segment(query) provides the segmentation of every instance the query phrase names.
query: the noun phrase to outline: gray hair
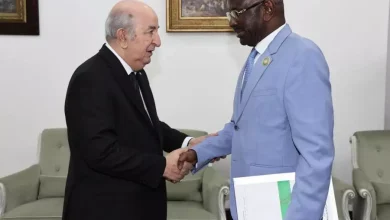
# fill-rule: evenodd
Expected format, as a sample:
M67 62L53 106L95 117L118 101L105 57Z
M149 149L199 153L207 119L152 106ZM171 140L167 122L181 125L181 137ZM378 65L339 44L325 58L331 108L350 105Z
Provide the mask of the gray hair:
M123 11L112 11L108 16L105 25L105 37L108 42L117 38L116 34L117 30L122 28L126 30L129 34L132 39L135 37L135 33L134 16L131 14L127 13Z

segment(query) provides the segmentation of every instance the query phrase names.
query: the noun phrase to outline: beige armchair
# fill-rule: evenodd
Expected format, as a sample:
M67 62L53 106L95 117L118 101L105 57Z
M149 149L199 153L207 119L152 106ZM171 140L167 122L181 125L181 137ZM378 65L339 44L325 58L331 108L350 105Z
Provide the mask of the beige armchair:
M356 196L356 193L352 185L347 184L339 179L335 177L332 177L332 179L334 191L339 220L351 220L350 215L350 205L354 203L353 202Z
M66 128L59 128L57 129L46 129L41 133L39 147L40 151L39 163L17 173L1 178L0 179L0 219L49 220L61 220L64 193L70 153L67 138ZM207 167L194 175L189 175L177 184L173 184L167 181L168 211L168 220L172 219L192 220L190 219L226 220L224 205L225 198L229 193L228 180L222 177L211 167ZM203 135L208 133L200 131L183 129L182 131L194 137Z
M353 183L358 195L353 210L354 220L390 220L390 131L378 130L376 131L360 131L355 133L350 139L352 150L353 178Z

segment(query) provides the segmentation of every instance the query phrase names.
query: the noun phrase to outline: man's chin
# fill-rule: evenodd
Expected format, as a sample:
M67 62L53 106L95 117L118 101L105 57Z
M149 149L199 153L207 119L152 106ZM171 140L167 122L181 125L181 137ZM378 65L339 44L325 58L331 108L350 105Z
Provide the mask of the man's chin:
M254 41L249 40L246 38L240 38L240 44L244 46L246 46L255 47L256 45L256 43L252 42Z
M151 58L146 58L145 60L144 58L143 64L144 62L144 66L145 66L150 63L151 63Z
M248 43L244 38L240 38L240 44L245 46L249 44Z

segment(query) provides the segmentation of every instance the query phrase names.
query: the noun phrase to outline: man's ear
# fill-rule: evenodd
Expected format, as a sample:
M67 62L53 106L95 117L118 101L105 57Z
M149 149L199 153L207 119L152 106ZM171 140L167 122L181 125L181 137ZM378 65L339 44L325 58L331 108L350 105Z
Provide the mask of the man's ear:
M264 3L264 16L263 16L265 21L269 21L274 16L274 12L275 6L273 2L269 0L265 0Z
M118 40L122 49L126 49L128 46L127 39L127 35L126 30L121 28L122 29L118 29L116 33L117 37Z

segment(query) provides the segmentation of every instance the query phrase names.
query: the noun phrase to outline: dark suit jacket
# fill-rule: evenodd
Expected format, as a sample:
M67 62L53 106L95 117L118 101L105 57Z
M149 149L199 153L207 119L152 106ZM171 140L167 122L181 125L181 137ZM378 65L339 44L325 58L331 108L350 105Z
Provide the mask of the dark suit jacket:
M71 79L68 87L65 104L65 113L71 154L65 196L63 215L63 220L130 220L165 220L167 211L166 190L165 180L163 176L166 163L163 151L170 152L180 147L187 135L173 129L158 119L151 89L144 71L142 80L144 87L143 94L153 125L148 117L138 92L134 88L128 75L118 59L107 47L103 46L97 54L78 67Z

